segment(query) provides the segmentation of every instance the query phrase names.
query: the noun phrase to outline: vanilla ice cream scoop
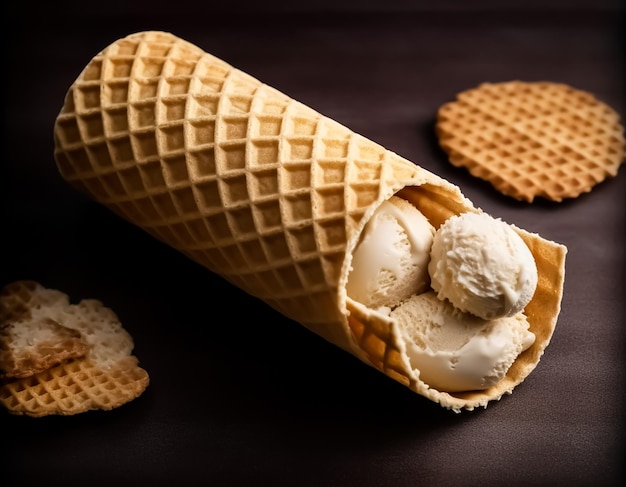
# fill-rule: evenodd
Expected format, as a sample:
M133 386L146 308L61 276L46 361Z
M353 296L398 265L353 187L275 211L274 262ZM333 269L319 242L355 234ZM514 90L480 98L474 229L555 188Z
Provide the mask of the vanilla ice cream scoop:
M529 323L523 313L493 320L485 320L459 310L446 301L438 299L434 292L430 291L411 297L391 312L390 316L397 321L405 337L406 351L412 367L419 371L421 379L431 387L440 391L451 392L484 390L498 383L506 374L509 368L519 355L534 343L535 335L529 331Z
M371 308L392 307L414 294L424 292L429 286L428 264L435 229L421 212L407 201L393 195L389 200L383 202L377 209L367 224L353 254L352 267L347 283L347 293L353 299Z
M490 319L513 316L523 310L533 297L537 284L538 276L535 261L528 247L511 226L484 213L464 213L450 218L443 223L434 236L429 267L432 288L436 291L439 298L448 300L459 309L484 319Z

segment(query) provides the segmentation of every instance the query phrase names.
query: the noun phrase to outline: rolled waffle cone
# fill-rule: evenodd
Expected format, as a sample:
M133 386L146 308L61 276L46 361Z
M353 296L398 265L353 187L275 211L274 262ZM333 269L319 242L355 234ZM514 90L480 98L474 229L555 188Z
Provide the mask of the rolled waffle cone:
M477 393L449 394L428 388L411 368L397 324L349 299L345 290L352 252L368 219L382 202L397 193L418 205L436 227L452 214L477 210L455 186L179 38L164 32L141 32L116 41L93 58L71 86L55 125L55 155L59 171L70 184L172 247L331 342L421 394L452 410L472 409L511 391L536 365L553 332L560 307L566 248L520 230L539 263L540 285L528 309L531 330L539 336L534 346L519 359L501 386Z

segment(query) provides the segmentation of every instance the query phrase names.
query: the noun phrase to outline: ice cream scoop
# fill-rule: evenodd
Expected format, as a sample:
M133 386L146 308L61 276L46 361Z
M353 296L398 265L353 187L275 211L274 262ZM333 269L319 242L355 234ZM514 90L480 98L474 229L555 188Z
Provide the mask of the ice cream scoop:
M419 371L420 379L430 386L442 391L450 392L483 390L493 386L501 380L520 353L528 349L535 342L535 335L529 331L529 324L524 314L520 313L512 317L505 317L492 320L484 320L468 313L461 312L447 301L439 300L434 292L430 291L411 297L391 312L391 317L397 320L406 337L407 354L412 367Z
M428 265L435 229L418 209L405 200L393 195L380 205L366 226L353 255L352 269L347 282L347 292L350 297L373 309L383 306L392 308L412 295L425 291L429 285Z
M538 279L536 263L528 247L512 226L485 213L468 212L453 216L442 224L434 236L429 267L432 288L436 291L439 298L448 300L459 309L484 319L491 319L514 316L525 308L534 295Z

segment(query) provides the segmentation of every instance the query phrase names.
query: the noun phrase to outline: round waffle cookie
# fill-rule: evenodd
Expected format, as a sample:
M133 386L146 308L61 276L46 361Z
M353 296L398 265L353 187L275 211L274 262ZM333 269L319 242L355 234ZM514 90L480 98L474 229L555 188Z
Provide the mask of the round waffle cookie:
M530 202L539 197L559 202L566 198L573 198L590 190L609 176L615 176L625 156L624 129L616 112L591 94L563 84L548 82L532 82L512 81L500 83L485 83L457 95L456 100L443 105L438 111L436 130L439 142L454 166L467 168L472 175L490 182L501 193L519 200Z

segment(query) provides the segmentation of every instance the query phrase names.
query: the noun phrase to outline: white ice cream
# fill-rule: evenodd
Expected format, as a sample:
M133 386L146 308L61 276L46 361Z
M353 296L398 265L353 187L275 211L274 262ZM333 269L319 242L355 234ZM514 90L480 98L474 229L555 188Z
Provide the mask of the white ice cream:
M428 265L435 229L421 212L408 202L398 197L394 196L381 204L365 227L360 241L353 254L352 270L348 277L347 292L351 298L371 308L376 309L382 306L393 307L410 296L425 291L429 285Z
M536 265L531 252L519 235L507 224L484 213L466 213L449 218L443 223L434 237L429 266L431 285L440 299L447 299L457 308L485 319L513 316L522 311L534 295L538 277Z
M524 315L520 313L513 317L508 317L491 320L484 320L467 313L461 312L446 301L439 300L433 291L411 297L391 312L391 317L396 319L406 337L407 351L412 367L420 372L420 378L431 387L441 391L451 392L481 390L491 387L501 380L517 357L534 343L535 337L529 330L529 325Z
M535 261L528 247L511 226L484 213L467 213L452 217L445 221L436 232L425 216L409 202L394 196L380 206L369 221L353 254L352 269L347 282L347 295L368 307L384 312L397 322L404 336L408 358L422 380L431 387L445 392L455 392L487 389L502 380L517 357L534 343L535 338L522 311L532 298L537 284L537 271Z

